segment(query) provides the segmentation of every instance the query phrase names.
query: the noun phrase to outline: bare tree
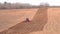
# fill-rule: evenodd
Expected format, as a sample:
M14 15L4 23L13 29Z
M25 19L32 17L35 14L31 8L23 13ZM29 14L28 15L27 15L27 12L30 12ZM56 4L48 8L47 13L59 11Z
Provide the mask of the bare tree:
M26 3L9 3L5 1L4 3L0 3L0 9L15 9L26 8L32 8L37 7L37 6Z
M43 7L49 7L49 4L47 3L42 3L44 2L40 3L40 6Z

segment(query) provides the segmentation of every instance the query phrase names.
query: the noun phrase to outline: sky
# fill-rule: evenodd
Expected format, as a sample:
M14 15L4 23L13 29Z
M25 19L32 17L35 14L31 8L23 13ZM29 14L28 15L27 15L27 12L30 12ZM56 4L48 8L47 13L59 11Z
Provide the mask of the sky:
M1 3L2 1L2 3L6 1L6 2L17 3L15 2L22 3L28 3L34 5L39 5L41 3L49 3L49 5L54 6L60 6L60 0L0 0Z

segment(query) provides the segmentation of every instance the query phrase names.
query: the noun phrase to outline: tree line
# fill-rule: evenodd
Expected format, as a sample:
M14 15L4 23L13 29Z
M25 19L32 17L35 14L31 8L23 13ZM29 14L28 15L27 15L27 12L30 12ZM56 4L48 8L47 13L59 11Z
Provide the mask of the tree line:
M27 3L13 3L3 2L5 3L0 3L0 9L18 9L29 8L37 8L41 6L46 6L47 5L48 6L50 4L44 3L46 4L42 3L39 5L38 6L29 4Z

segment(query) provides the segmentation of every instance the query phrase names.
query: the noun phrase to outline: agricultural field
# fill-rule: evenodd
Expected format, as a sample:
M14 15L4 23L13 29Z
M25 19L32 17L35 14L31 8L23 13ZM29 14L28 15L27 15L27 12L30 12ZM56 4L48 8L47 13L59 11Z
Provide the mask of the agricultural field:
M32 8L30 9L14 9L4 10L0 10L0 34L60 34L60 8L33 8L35 9ZM25 21L27 17L28 19L29 17L30 22Z
M36 12L38 10L36 9L11 9L9 10L0 10L0 32L10 27L15 25L15 24L19 23L27 18L27 17L30 18L30 21Z

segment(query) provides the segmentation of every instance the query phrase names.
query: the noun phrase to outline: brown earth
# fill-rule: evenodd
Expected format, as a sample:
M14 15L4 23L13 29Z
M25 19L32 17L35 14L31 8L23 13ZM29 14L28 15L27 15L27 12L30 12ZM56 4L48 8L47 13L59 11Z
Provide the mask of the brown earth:
M17 24L26 19L26 17L29 17L30 19L31 20L36 12L38 10L36 9L32 9L34 10L30 9L26 10L28 9L12 9L10 10L0 10L0 32L13 26Z
M15 25L11 26L11 27L3 31L0 34L59 34L60 31L60 27L59 27L60 26L60 23L59 22L60 22L60 17L59 16L60 15L60 8L41 8L38 11L37 9L33 9L33 11L32 12L30 10L32 10L32 9L29 9L30 12L29 13L27 12L25 15L30 16L30 18L29 19L31 19L31 21L30 22L25 21L25 19L24 20L22 20L22 22L16 21L20 23L15 23ZM37 12L34 12L34 10ZM31 18L31 16L34 16ZM23 16L26 17L26 16ZM26 9L24 11L26 10ZM27 14L28 13L28 15ZM30 16L30 15L32 15ZM30 13L31 12L31 13ZM13 13L12 13L13 14ZM16 14L17 14L17 13ZM21 15L22 15L22 14Z

